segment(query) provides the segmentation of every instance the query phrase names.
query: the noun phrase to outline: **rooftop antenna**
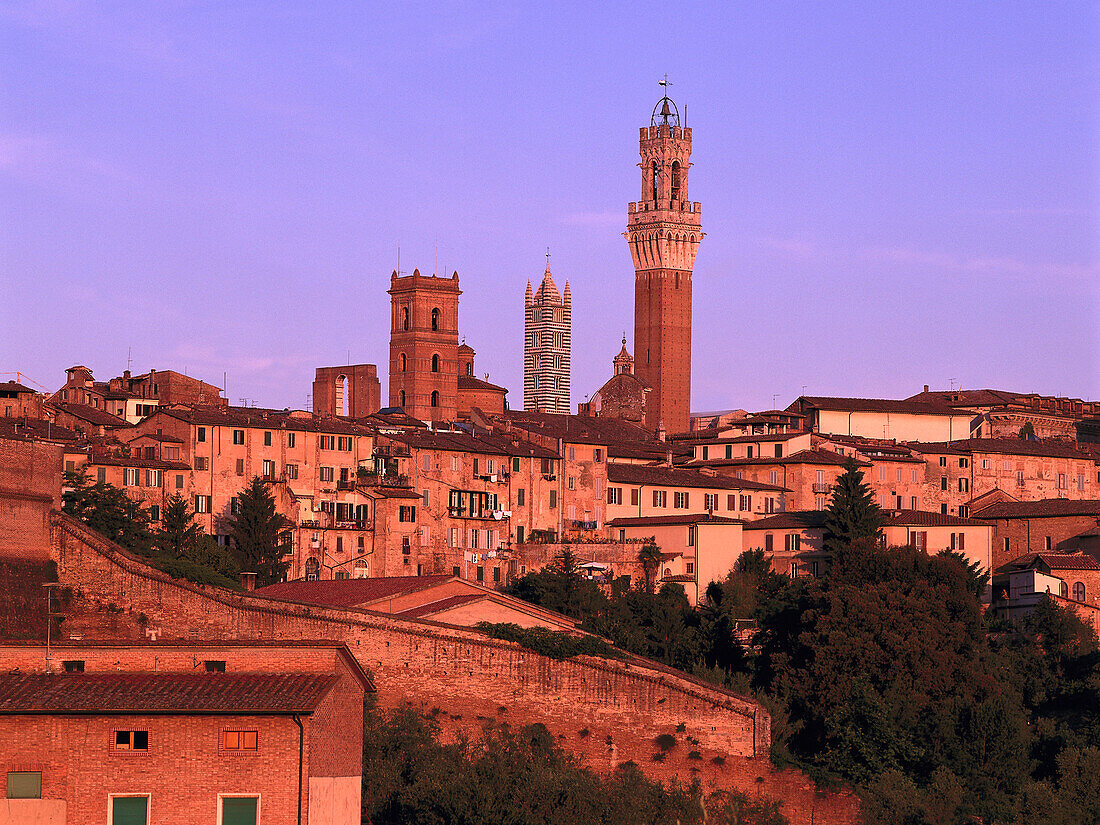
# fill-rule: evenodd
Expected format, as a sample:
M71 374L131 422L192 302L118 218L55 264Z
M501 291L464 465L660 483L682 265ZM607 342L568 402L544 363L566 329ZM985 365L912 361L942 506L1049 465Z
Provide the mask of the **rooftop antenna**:
M397 246L397 265L396 270L398 275L400 276L404 274L400 266L400 242L398 239Z
M130 371L132 367L132 346L128 347L127 367L127 371Z
M437 275L439 271L438 262L438 236L435 240L435 272Z

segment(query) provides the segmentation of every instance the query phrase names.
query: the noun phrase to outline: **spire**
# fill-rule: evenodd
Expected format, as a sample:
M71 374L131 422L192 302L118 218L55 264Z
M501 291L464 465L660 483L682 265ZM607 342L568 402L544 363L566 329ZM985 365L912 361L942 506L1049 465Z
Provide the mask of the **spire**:
M624 374L633 374L633 359L627 349L627 341L624 333L622 341L622 347L619 353L613 360L613 371L615 375Z
M525 306L530 306L533 300L533 295L531 283L530 279L528 279L527 284L525 295Z
M565 306L571 306L571 291L568 279L567 278L565 285L563 296L563 301Z

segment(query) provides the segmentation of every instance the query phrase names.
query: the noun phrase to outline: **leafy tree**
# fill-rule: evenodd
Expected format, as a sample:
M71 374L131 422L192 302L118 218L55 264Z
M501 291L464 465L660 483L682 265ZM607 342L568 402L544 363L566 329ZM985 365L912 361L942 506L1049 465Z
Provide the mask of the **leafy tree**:
M1018 433L1018 437L1021 439L1030 440L1036 440L1036 435L1035 430L1032 422L1028 421L1021 427Z
M238 511L230 520L230 531L235 559L240 569L257 573L257 586L264 586L283 580L289 567L286 557L290 550L288 528L290 524L286 518L277 512L276 503L267 485L260 476L255 476L238 496Z
M835 556L860 539L878 539L883 522L883 515L854 458L847 457L844 471L836 480L826 512L824 546Z
M505 592L530 602L578 619L590 614L595 614L605 605L606 599L598 584L582 577L576 557L567 545L544 570L521 577L505 588Z
M982 597L988 587L990 580L989 571L982 569L978 561L971 561L961 552L945 548L936 555L957 563L965 572L967 583L967 589L976 597Z
M657 575L662 561L662 556L660 548L653 540L647 540L640 549L638 555L638 560L642 567L645 578L645 588L647 592L653 594Z
M64 490L62 497L62 511L85 523L88 527L131 552L148 557L151 552L152 537L148 528L149 516L141 504L128 496L123 490L105 482L90 483L84 466L76 470L66 471L63 476Z

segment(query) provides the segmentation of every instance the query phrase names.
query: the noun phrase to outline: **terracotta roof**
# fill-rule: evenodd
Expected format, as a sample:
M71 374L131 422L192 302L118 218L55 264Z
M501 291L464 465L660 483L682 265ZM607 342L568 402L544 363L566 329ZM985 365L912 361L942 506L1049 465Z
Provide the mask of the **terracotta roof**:
M20 384L13 380L10 380L6 382L0 383L0 392L30 393L37 394L37 391Z
M975 512L973 517L985 520L998 519L1054 517L1065 516L1100 516L1100 500L1045 499L1036 501L1007 501L994 503Z
M300 579L275 584L255 590L256 595L300 603L322 605L334 607L353 607L406 593L411 593L437 586L451 580L454 576L446 575L390 577L308 581Z
M97 453L93 452L89 457L88 464L93 465L116 466L126 467L174 470L191 470L190 465L180 461L169 461L157 459L149 459L131 456L130 457Z
M409 430L404 432L386 434L385 438L419 449L486 454L493 455L560 459L561 457L555 450L537 445L521 437L522 433L517 433L514 440L506 434L481 432L476 434L461 430L452 431Z
M744 524L744 520L740 519L703 514L697 514L642 517L625 517L617 518L607 522L607 526L613 527L680 525L719 524Z
M500 417L511 422L515 427L524 429L534 434L563 439L567 443L586 443L598 445L609 445L613 442L641 442L661 445L649 430L639 425L614 419L573 415L509 410Z
M382 485L376 486L369 486L365 488L358 488L367 492L376 494L383 498L393 498L420 499L421 495L417 493L410 488L397 487L393 487Z
M58 410L95 425L109 427L127 427L131 425L123 419L101 409L89 405L63 402L51 402L50 406Z
M280 429L309 432L357 435L373 435L374 429L347 418L324 416L299 411L279 410L245 407L175 404L167 407L160 406L144 422L154 421L158 415L166 415L194 425L219 426L273 430Z
M1096 461L1100 460L1100 445L1059 441L1037 441L1014 438L984 438L980 439L962 439L951 442L907 442L907 446L918 452L936 454L945 452L950 453L986 453L1051 457L1077 458Z
M49 421L23 417L0 417L0 437L13 437L21 439L44 439L54 441L73 442L78 440L78 435L73 431Z
M656 486L715 489L759 490L783 492L786 488L780 486L719 475L715 476L708 475L693 469L681 468L672 468L661 466L611 463L607 465L608 483L617 483Z
M167 714L222 714L257 715L311 713L339 677L334 674L266 674L216 673L189 674L163 673L110 673L66 674L14 673L0 674L0 714L86 714L90 713L150 715Z
M935 415L960 415L960 412L945 404L937 403L881 399L842 397L819 397L803 396L794 403L805 402L807 406L822 410L853 412L875 412Z
M691 574L678 574L674 575L661 577L660 581L664 582L681 583L695 582L695 576Z
M926 391L908 397L907 401L944 404L955 406L994 406L1007 404L1015 401L1019 394L999 390L983 389L969 390Z
M884 517L883 526L921 526L932 527L955 526L959 527L968 526L986 526L981 522L971 518L966 518L933 512L908 510L884 510Z
M746 523L744 530L810 529L819 529L824 527L826 512L822 510L813 511L792 511L781 513Z
M1059 570L1100 570L1100 564L1091 556L1081 553L1068 554L1048 553L1047 552L1026 554L1002 566L997 572L1001 572L1009 570L1022 570L1041 565L1052 571Z
M159 433L143 433L131 439L132 441L144 438L163 443L169 443L182 444L185 442L181 439L167 434Z
M488 391L506 393L509 391L505 388L469 375L459 374L457 386L459 390L467 390Z
M708 466L715 467L719 466L804 464L815 465L842 466L847 462L847 457L835 452L817 446L782 457L726 458L706 459L699 459L691 461L690 466ZM870 462L863 459L856 459L857 466L866 467L870 466Z
M394 614L402 618L413 619L431 615L459 606L487 598L487 594L479 593L457 595L414 607Z

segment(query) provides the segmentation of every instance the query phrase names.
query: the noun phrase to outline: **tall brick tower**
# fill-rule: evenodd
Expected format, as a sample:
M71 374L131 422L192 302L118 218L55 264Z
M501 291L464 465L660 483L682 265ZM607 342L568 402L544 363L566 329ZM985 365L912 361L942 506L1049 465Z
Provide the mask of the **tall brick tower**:
M570 413L571 294L567 279L563 296L559 293L551 274L548 253L545 273L538 290L533 294L529 280L525 296L524 401L524 410L566 414Z
M668 432L686 432L690 427L692 271L699 242L702 238L700 202L690 202L688 185L691 147L691 130L681 125L678 109L666 93L653 109L650 126L640 128L642 200L628 205L627 238L635 268L635 374L652 388L646 404L646 425L654 430L661 422Z
M450 421L456 418L459 335L458 331L459 279L456 271L451 278L424 277L416 269L410 277L392 273L390 290L392 310L389 377L389 405L400 407L411 416L426 421Z

